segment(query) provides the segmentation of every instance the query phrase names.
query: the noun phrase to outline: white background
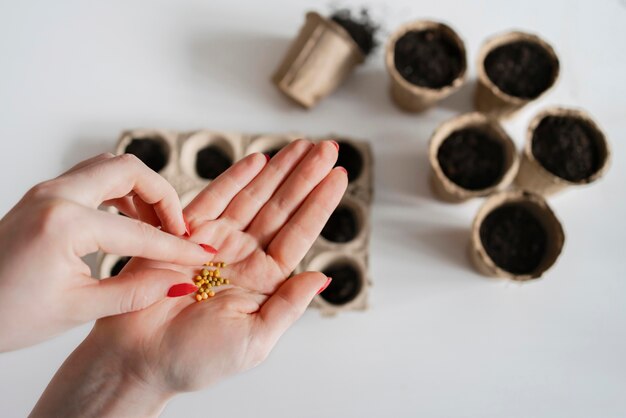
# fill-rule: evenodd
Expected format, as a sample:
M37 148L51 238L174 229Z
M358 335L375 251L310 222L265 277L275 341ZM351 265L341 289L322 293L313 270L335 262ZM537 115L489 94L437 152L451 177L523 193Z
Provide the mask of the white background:
M130 127L206 128L252 132L299 131L319 135L336 132L371 140L375 151L376 169L371 262L374 280L370 311L326 319L311 310L285 335L265 365L198 393L179 396L167 407L164 417L484 417L626 417L626 222L626 86L626 1L443 1L367 2L388 32L407 20L429 17L448 21L466 41L471 84L435 109L421 115L403 114L392 105L387 93L388 81L380 51L337 92L308 113L292 105L267 81L309 8L328 12L329 2L281 1L19 1L3 0L0 6L0 212L5 213L32 184L55 175L80 159L111 149L120 131ZM555 267L541 280L525 285L478 276L464 258L470 223L480 201L450 206L434 201L427 186L426 144L432 130L444 120L470 108L478 46L488 36L513 27L538 32L555 46L563 67L557 87L505 126L519 145L530 117L550 103L580 106L591 112L606 132L613 149L613 163L606 177L590 187L565 193L550 200L566 231L566 249ZM0 355L0 417L26 416L58 366L90 329L86 326L36 347Z

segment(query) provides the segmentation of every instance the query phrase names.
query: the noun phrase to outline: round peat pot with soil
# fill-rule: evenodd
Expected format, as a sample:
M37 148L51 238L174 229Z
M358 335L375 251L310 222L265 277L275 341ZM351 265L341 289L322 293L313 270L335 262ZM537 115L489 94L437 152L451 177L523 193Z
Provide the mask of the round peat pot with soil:
M129 138L127 143L124 148L123 152L134 155L150 168L156 172L160 172L165 168L168 163L170 155L170 148L167 142L160 136L154 135L155 136L135 137Z
M450 202L462 202L475 197L485 196L508 186L515 177L518 167L518 155L514 143L497 121L479 113L467 113L446 121L436 129L431 138L429 146L429 160L432 169L430 183L434 194L442 200Z
M464 83L467 69L465 47L462 40L453 29L442 23L422 20L405 24L392 34L386 50L386 66L391 78L391 96L395 103L404 110L411 112L419 112L424 110L455 91Z
M569 187L587 184L599 179L608 169L610 158L610 149L604 133L588 114L582 110L562 108L548 108L534 117L529 126L521 164L516 183L520 188L547 196Z
M378 27L372 23L367 15L355 16L342 10L327 18L315 12L307 13L305 22L297 37L292 43L284 58L272 78L273 83L286 95L305 108L313 107L323 98L336 89L358 65L362 63L375 46L375 33Z
M470 247L470 258L478 271L488 276L503 277L521 281L539 278L554 264L561 252L564 244L564 233L561 224L544 199L538 195L522 191L504 192L491 196L480 209L473 223Z
M359 200L349 196L345 196L342 201L333 212L321 232L321 238L326 247L337 247L341 246L342 248L363 245L364 235L366 228L367 217L365 204Z
M522 32L510 32L488 39L480 49L478 60L478 82L476 87L474 100L476 110L500 118L509 117L528 103L537 99L552 87L558 78L560 65L556 53L550 45L536 35Z

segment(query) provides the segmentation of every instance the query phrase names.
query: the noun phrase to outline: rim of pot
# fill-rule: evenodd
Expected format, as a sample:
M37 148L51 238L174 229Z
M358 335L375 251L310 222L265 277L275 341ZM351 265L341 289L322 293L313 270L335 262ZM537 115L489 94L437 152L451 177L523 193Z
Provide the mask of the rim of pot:
M560 75L560 61L555 51L551 45L536 34L520 31L510 31L498 34L489 37L481 46L478 54L477 71L479 80L496 96L510 103L522 105L538 99L554 87ZM484 67L484 63L487 56L496 48L504 45L513 43L519 41L526 41L537 44L548 53L554 62L554 68L552 78L550 85L535 98L522 98L510 95L501 90L488 76Z

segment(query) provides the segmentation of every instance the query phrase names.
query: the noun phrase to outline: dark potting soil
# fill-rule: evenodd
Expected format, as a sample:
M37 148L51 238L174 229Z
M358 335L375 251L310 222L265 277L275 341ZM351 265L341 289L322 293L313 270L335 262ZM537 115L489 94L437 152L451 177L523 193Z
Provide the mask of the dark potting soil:
M339 140L338 142L339 146L338 159L334 167L340 166L343 167L347 170L349 182L352 182L360 176L363 170L364 161L360 151L348 142Z
M353 14L350 10L344 9L337 11L331 15L330 19L344 28L358 45L362 53L366 56L370 54L377 46L376 33L380 27L372 21L367 10L362 8L360 15Z
M597 133L585 122L577 118L560 116L546 116L539 124L533 132L532 143L532 152L541 165L557 176L573 182L581 181L591 176L600 168L601 158L597 140Z
M359 293L362 287L362 283L359 271L352 265L348 263L340 263L329 266L323 272L326 276L332 278L332 280L326 289L321 293L321 297L328 302L334 305L343 305L353 300Z
M550 87L553 82L556 63L545 49L536 43L525 41L519 41L500 46L491 51L485 58L484 67L487 75L496 86L505 93L517 97L527 99L534 99Z
M114 276L118 275L125 266L129 261L131 257L122 257L117 261L111 269L110 274L110 276Z
M456 43L440 30L429 29L420 31L410 31L403 35L396 43L394 51L394 63L398 71L406 80L415 85L431 88L441 88L451 84L460 74L463 69L464 63L463 53Z
M440 166L445 175L454 183L468 190L478 190L487 188L496 184L503 176L505 154L503 145L484 131L474 128L468 128L455 131L445 139L438 149L437 158Z
M141 138L137 139L132 139L125 149L125 153L133 154L154 171L158 172L164 168L167 162L167 152L166 147L158 138Z
M271 158L273 158L277 153L281 151L283 147L275 147L277 148L272 148L264 152L264 154L268 155Z
M345 243L353 240L358 235L358 225L356 215L353 210L346 206L338 206L328 220L321 233L321 234L326 240L337 243Z
M216 178L233 164L231 157L219 147L215 145L209 145L203 148L197 153L196 162L196 172L200 177L211 180Z
M540 265L546 253L547 243L547 235L545 229L536 217L527 209L520 205L508 204L495 209L484 219L480 228L480 238L487 253L497 266L514 274L530 274Z

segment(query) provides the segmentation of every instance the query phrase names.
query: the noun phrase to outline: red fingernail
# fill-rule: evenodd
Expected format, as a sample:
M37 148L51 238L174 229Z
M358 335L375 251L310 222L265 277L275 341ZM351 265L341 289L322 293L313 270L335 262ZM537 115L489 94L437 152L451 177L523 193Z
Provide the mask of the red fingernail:
M332 140L330 141L336 148L338 152L339 150L339 145L336 141Z
M204 250L205 251L212 254L217 254L218 252L218 250L213 247L213 246L205 244L199 244Z
M348 173L346 169L343 167L340 166L336 167L336 168L344 172L344 174L348 175Z
M317 295L318 295L324 291L328 286L331 283L332 279L333 278L328 277L324 285L320 288L316 294Z
M187 295L197 291L198 287L190 283L181 283L172 286L168 291L167 296L170 297L179 297Z
M188 222L183 216L185 227L185 236L190 237L191 233L190 231L190 227Z
M268 154L264 154L265 157L267 162L269 162L271 158L272 157Z

